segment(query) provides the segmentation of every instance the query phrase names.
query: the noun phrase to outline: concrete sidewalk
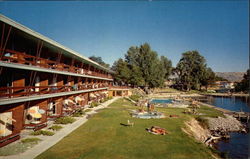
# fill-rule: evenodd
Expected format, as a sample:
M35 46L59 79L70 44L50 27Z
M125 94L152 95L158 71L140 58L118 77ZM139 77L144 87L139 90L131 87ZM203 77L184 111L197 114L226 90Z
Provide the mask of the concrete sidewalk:
M66 136L83 124L87 121L88 121L87 116L93 114L97 113L97 110L103 109L107 107L110 104L119 98L121 97L114 97L114 98L106 102L101 104L97 107L91 108L93 109L89 112L86 112L86 115L83 117L74 122L74 123L66 125L59 131L54 134L56 135L50 136L49 136L44 140L39 143L33 147L29 149L23 153L15 155L9 156L0 156L0 159L32 159L34 158L48 149L52 146L54 145Z

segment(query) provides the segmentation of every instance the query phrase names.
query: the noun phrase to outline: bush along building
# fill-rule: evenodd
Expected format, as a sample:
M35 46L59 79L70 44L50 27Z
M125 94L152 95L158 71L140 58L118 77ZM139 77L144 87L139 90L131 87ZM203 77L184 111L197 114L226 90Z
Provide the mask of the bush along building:
M119 91L124 93L113 93L112 85L113 81L112 75L112 71L68 48L30 29L0 14L0 30L1 34L0 51L0 147L4 146L20 138L20 132L24 129L29 129L38 130L47 126L47 121L52 118L56 118L69 115L76 110L84 107L92 102L97 102L109 96L124 95L128 95L128 89L119 88Z

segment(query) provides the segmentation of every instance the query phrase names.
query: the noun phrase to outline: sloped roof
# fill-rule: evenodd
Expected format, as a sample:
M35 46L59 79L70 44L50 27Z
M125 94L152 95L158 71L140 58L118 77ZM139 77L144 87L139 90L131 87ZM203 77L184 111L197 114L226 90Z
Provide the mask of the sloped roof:
M73 50L64 46L53 40L27 27L19 23L18 23L11 19L1 14L0 15L0 21L1 21L15 28L24 32L33 37L41 40L63 51L62 52L62 53L67 56L70 56L77 59L89 64L105 71L110 72L108 73L113 73L113 71L109 69L102 66L96 62L88 58Z

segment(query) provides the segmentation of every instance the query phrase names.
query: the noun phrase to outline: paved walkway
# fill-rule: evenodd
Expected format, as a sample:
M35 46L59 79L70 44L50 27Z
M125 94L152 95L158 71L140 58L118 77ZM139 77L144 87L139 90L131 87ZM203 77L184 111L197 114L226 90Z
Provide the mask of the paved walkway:
M74 123L66 125L59 131L55 133L55 135L48 137L44 140L40 142L40 143L29 149L23 153L17 155L7 156L0 156L0 159L32 159L34 158L48 149L52 146L54 145L61 140L66 136L83 124L87 121L88 121L87 116L88 115L94 114L98 112L96 111L105 108L110 104L119 98L121 97L114 97L114 98L104 103L103 103L97 107L92 108L92 111L88 112L85 113L87 114L83 117L74 122Z

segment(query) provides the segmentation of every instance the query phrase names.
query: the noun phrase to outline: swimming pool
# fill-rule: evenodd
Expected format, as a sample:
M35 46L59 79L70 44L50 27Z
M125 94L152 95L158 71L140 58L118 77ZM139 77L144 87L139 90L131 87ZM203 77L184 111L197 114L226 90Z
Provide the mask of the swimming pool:
M153 99L152 98L151 103L163 104L167 103L165 104L173 103L173 100L171 99Z

